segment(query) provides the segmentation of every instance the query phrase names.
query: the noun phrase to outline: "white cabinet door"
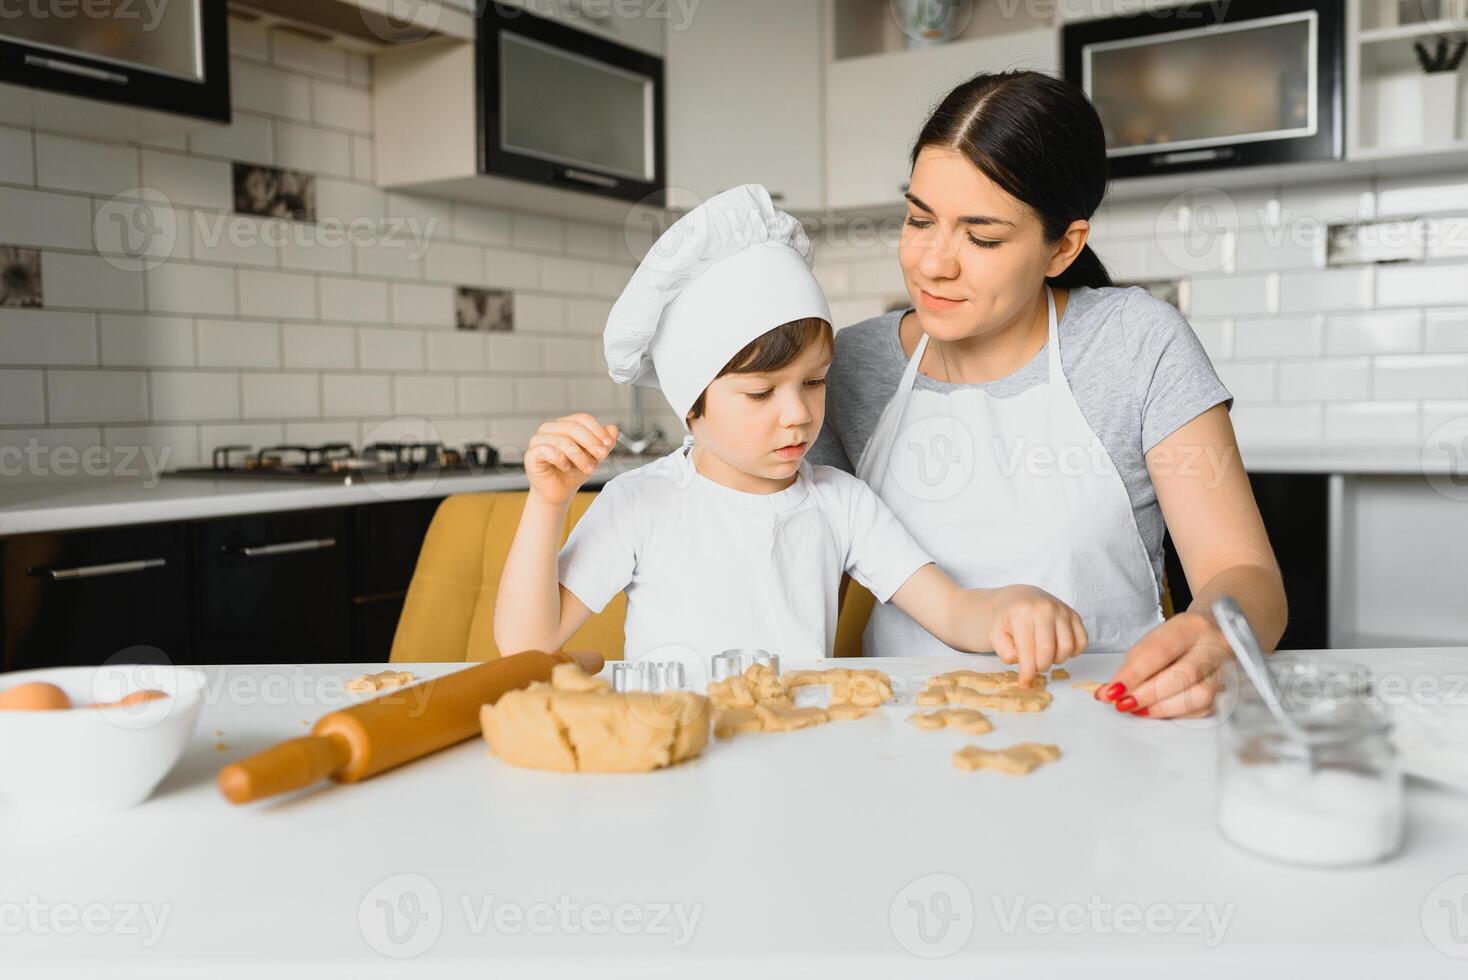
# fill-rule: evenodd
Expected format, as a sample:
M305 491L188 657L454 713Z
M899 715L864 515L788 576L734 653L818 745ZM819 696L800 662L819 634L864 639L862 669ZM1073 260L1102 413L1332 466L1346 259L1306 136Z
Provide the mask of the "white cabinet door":
M783 209L810 212L823 207L822 92L824 62L822 4L813 0L719 0L699 4L693 17L667 34L666 73L667 144L669 185L701 199L740 183L764 183ZM689 195L674 194L674 203L682 206Z
M1027 68L1059 75L1059 35L1054 29L1039 29L941 45L936 47L850 58L832 62L827 69L827 104L826 131L828 208L839 209L894 205L900 201L910 173L908 154L925 120L938 103L955 85L980 72Z

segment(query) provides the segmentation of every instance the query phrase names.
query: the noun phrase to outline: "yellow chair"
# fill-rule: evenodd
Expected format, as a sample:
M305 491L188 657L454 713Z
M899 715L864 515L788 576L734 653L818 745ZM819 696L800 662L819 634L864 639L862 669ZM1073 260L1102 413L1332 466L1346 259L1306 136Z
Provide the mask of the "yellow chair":
M480 661L501 657L493 636L494 605L504 563L528 495L524 492L458 494L445 499L437 510L423 544L392 645L390 659L393 663ZM567 641L566 649L595 650L608 659L622 659L626 596L619 593L600 614L594 615ZM584 491L573 498L562 542L596 496Z

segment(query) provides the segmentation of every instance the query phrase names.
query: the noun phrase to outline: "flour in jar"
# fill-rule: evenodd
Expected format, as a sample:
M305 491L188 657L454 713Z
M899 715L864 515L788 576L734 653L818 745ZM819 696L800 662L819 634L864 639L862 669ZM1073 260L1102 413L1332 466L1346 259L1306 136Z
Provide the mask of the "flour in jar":
M1345 865L1377 861L1394 853L1401 843L1403 818L1400 796L1385 794L1378 778L1339 768L1322 768L1312 773L1305 765L1238 766L1223 776L1219 786L1219 828L1225 836L1240 846L1273 859L1307 865Z

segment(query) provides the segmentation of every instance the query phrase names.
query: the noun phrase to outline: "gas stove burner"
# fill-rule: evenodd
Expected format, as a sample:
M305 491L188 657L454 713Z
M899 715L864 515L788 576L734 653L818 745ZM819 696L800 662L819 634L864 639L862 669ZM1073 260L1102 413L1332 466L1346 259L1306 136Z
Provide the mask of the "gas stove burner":
M398 481L427 474L462 475L489 474L518 470L520 463L506 461L505 454L487 442L466 442L460 449L446 448L441 442L406 440L398 442L376 441L364 445L359 452L349 443L335 442L318 445L282 444L256 448L245 445L224 445L212 450L211 466L184 468L170 472L180 476L242 477L313 480L351 484L367 477Z

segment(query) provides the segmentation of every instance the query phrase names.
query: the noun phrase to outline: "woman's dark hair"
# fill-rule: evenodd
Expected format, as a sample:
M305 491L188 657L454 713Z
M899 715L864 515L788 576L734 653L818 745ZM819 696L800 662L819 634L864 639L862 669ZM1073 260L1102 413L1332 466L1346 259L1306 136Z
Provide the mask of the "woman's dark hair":
M819 342L829 349L834 349L833 331L829 323L823 319L812 317L788 322L766 332L747 345L731 359L717 375L716 379L732 373L760 373L778 371L792 363L809 347ZM699 396L689 411L689 418L701 418L705 409L706 388Z
M1097 112L1079 87L1035 71L983 73L960 84L935 108L912 149L911 162L914 166L922 149L932 146L957 150L1010 195L1032 209L1041 220L1047 241L1056 242L1074 220L1091 218L1104 197L1108 177L1104 130ZM1063 288L1112 286L1110 274L1088 243L1062 274L1046 280L1053 286Z

